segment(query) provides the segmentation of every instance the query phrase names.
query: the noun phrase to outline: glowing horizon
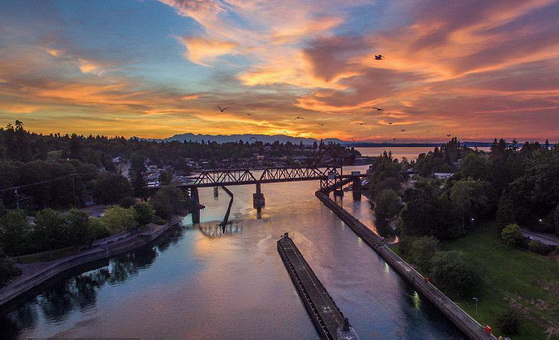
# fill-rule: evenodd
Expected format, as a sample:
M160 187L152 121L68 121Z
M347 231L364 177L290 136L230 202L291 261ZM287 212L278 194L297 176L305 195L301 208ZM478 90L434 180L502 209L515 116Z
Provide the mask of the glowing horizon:
M164 138L183 133L210 134L282 134L296 137L381 142L439 142L455 136L464 141L491 141L496 138L558 142L559 138L559 19L559 2L547 0L444 1L440 0L415 1L359 0L341 1L251 0L134 0L124 1L24 0L0 3L0 126L22 120L28 130L39 133L68 133L149 138ZM378 53L386 59L375 60ZM221 113L217 106L228 108Z

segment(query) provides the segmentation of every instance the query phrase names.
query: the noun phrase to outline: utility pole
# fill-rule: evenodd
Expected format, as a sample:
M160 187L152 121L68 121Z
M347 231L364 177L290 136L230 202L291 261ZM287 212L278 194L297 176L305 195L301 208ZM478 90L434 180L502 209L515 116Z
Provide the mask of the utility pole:
M18 188L16 188L18 187L14 188L14 190L16 198L16 209L18 210L20 209L19 204Z

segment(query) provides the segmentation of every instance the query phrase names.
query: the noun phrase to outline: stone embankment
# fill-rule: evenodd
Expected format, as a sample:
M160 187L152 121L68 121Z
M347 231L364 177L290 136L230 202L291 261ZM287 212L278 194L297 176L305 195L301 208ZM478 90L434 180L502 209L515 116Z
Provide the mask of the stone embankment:
M130 234L126 237L112 238L107 238L108 242L100 241L96 242L96 247L79 253L74 255L36 265L29 269L25 269L22 274L0 290L0 310L23 295L58 275L73 268L97 261L105 259L145 246L158 238L179 222L182 217L178 216L174 216L167 224L160 226L153 226L147 231L137 234Z
M415 289L428 299L450 320L466 335L471 339L479 340L496 339L494 335L485 333L485 326L481 325L449 298L439 290L411 266L384 244L384 240L353 216L337 204L326 194L321 191L318 191L314 194L347 225L368 245L376 252L395 270L415 287Z

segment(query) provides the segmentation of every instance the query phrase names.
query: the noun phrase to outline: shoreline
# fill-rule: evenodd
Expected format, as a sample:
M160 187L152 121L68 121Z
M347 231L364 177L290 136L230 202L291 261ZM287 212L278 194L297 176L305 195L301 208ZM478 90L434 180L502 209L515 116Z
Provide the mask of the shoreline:
M126 252L135 250L147 245L156 240L179 223L184 216L174 215L167 224L131 236L115 242L97 246L96 248L86 250L74 255L51 261L43 262L44 266L39 266L35 269L30 269L18 277L13 280L7 285L0 289L0 315L4 314L12 303L21 297L39 287L43 284L72 269L92 263L109 259L109 258Z

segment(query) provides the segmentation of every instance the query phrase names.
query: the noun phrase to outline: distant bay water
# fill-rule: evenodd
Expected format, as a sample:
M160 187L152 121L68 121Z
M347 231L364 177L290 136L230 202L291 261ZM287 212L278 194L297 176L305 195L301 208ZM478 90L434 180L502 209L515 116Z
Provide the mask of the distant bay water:
M427 147L423 146L418 147L416 146L375 146L373 147L356 147L355 149L359 151L363 156L377 156L381 155L384 151L388 152L392 152L392 156L397 159L401 160L405 158L410 161L416 159L422 153L427 153L435 149L432 145ZM490 147L478 147L478 150L489 151Z

